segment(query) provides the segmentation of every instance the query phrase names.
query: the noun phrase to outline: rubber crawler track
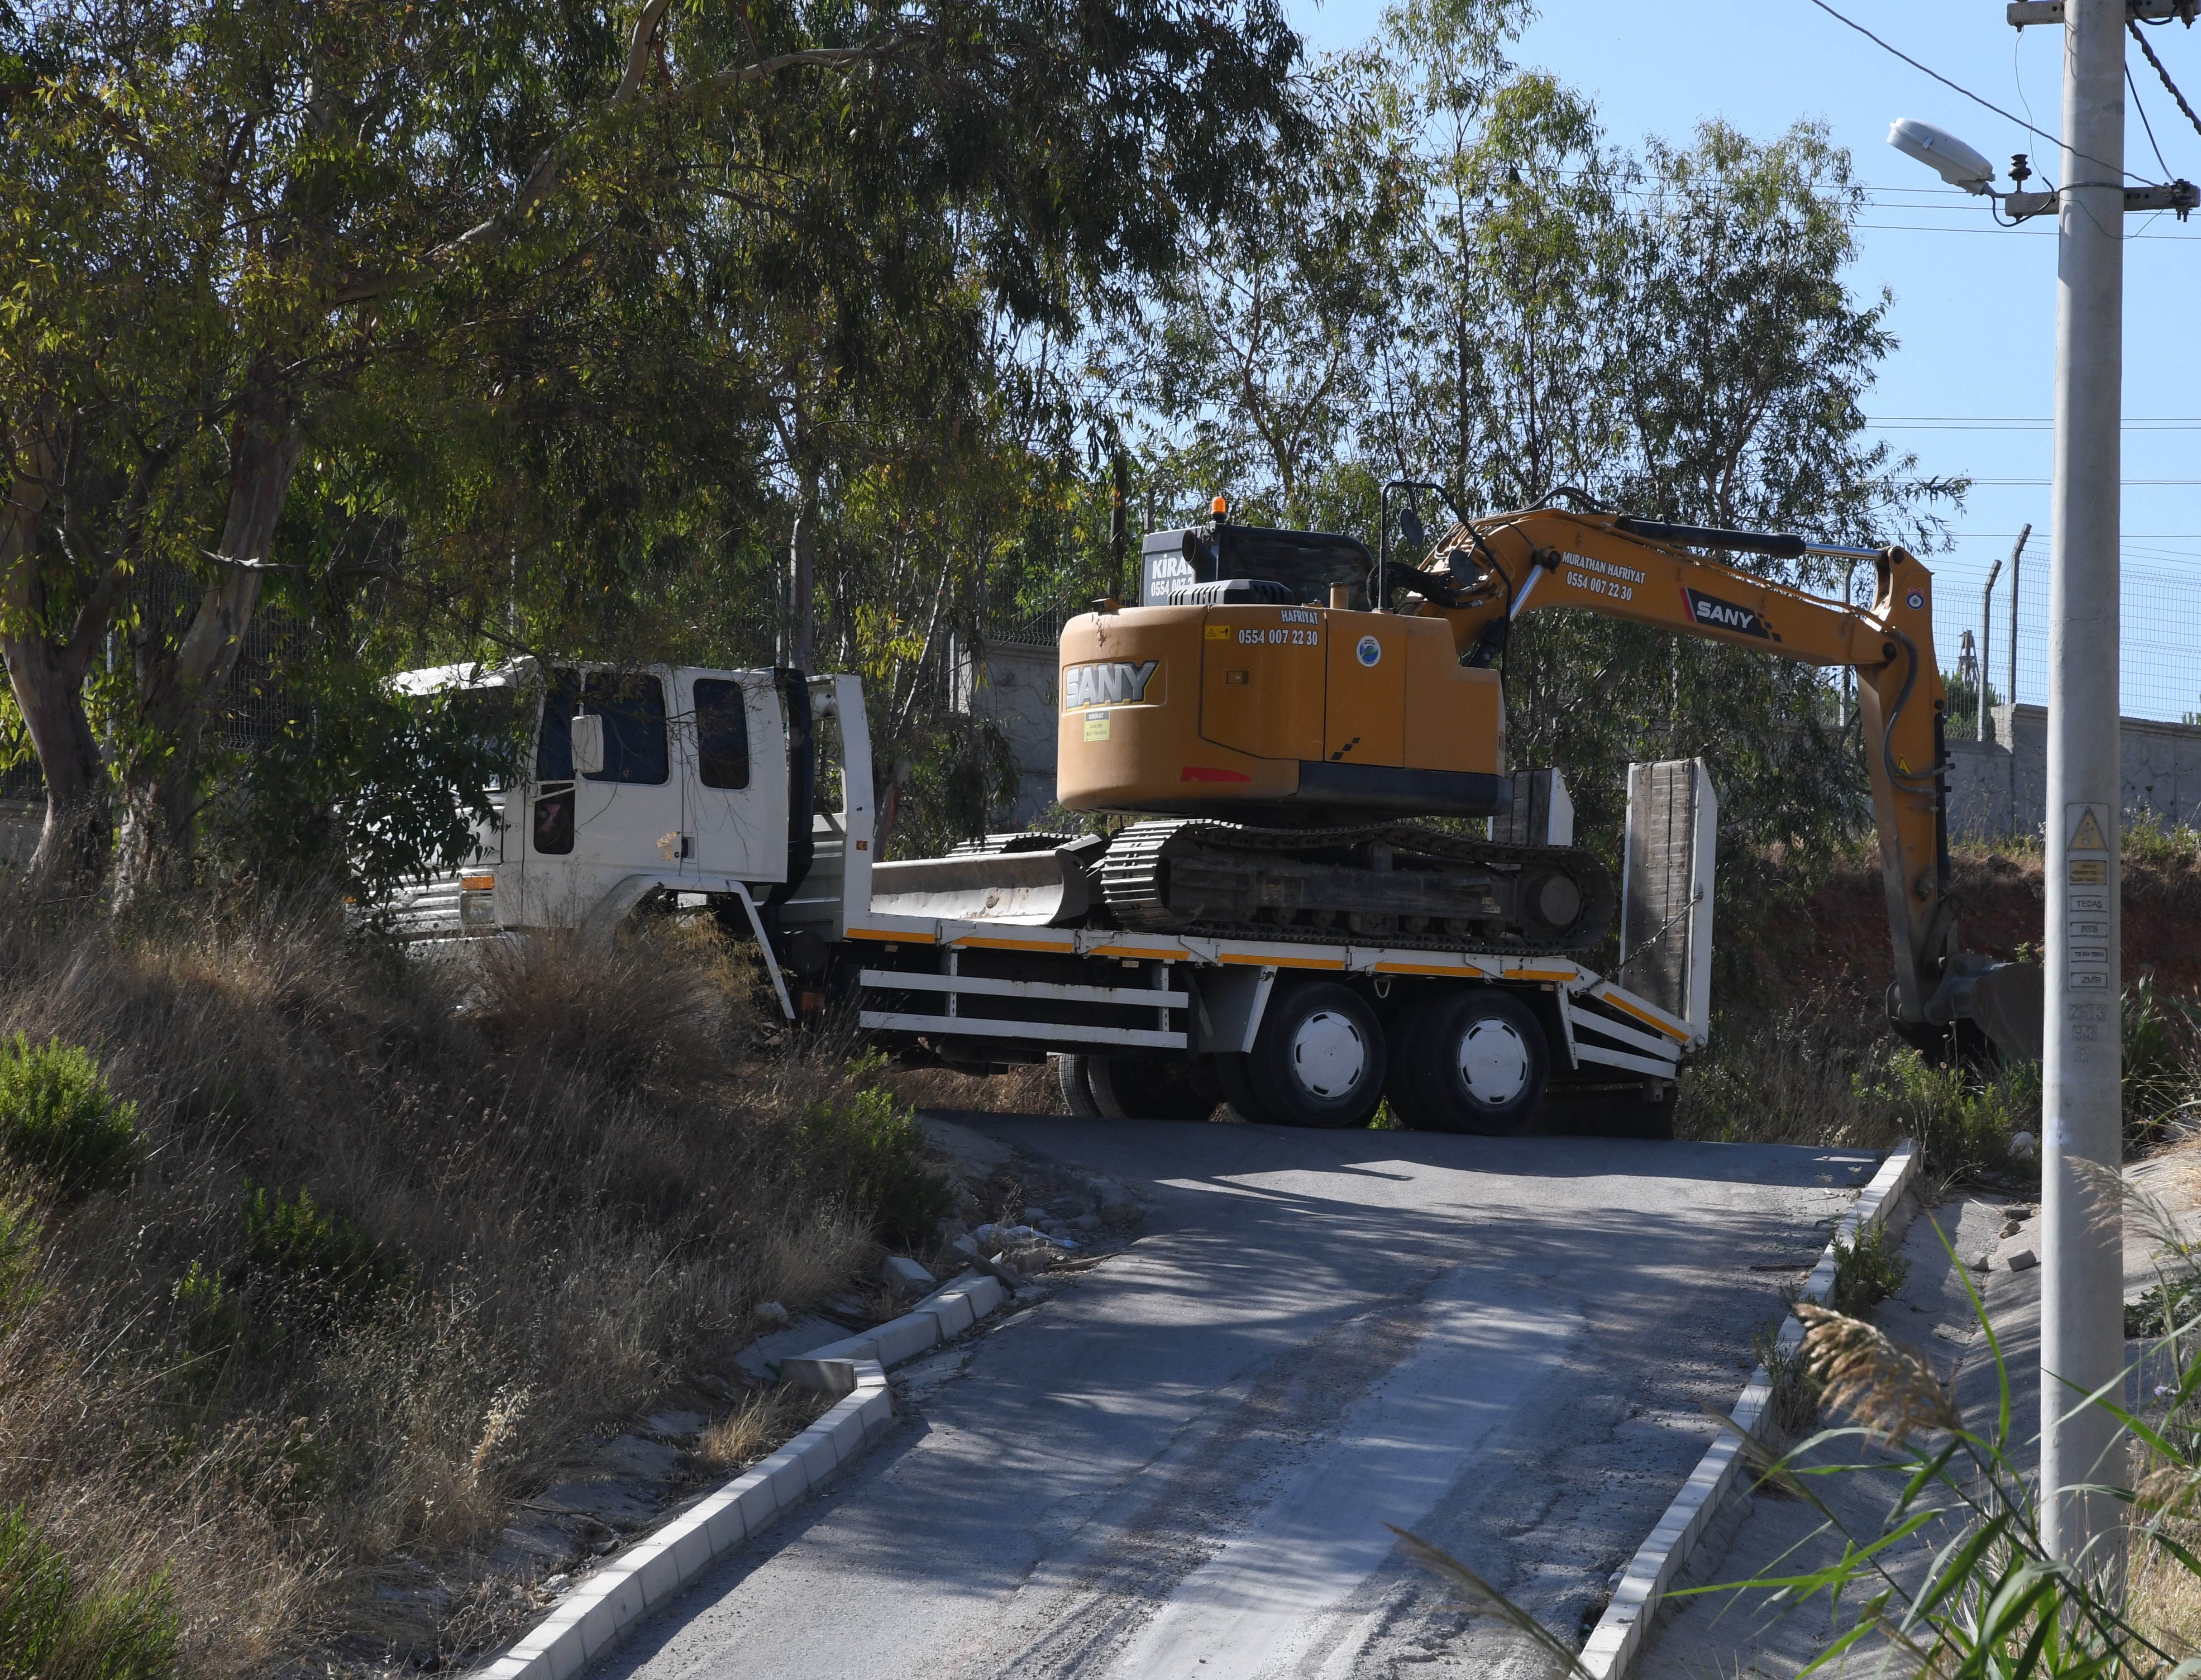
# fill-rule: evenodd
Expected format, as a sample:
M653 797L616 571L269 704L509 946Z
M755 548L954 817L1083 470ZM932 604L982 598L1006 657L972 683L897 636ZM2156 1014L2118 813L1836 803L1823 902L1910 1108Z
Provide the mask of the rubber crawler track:
M1609 871L1591 854L1580 849L1513 846L1467 838L1410 824L1308 829L1267 829L1188 819L1136 824L1117 833L1100 864L1106 904L1123 925L1139 930L1254 940L1334 944L1341 942L1338 928L1265 923L1228 925L1183 922L1164 901L1163 866L1171 849L1189 841L1227 850L1296 854L1373 843L1428 857L1505 871L1537 863L1561 865L1581 887L1584 908L1563 937L1541 940L1517 931L1497 941L1400 932L1381 935L1383 944L1398 948L1510 955L1573 955L1593 948L1611 928L1617 900Z

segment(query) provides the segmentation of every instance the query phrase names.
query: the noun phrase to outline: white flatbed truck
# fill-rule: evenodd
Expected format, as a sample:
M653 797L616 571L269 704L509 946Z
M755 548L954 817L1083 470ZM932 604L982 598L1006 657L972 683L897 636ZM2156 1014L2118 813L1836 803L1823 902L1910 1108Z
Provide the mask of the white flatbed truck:
M903 1056L982 1073L1054 1056L1071 1109L1114 1118L1204 1118L1226 1100L1246 1118L1306 1125L1361 1125L1404 1071L1388 1066L1386 1026L1411 1009L1452 1011L1452 1056L1470 1107L1416 1105L1438 1129L1510 1132L1530 1123L1547 1096L1593 1101L1605 1131L1669 1136L1678 1064L1705 1041L1711 834L1683 858L1675 917L1623 904L1623 916L1683 950L1676 1009L1629 990L1570 959L1366 941L1208 937L1111 927L1078 890L1077 854L1098 839L1005 836L942 860L875 864L872 757L860 678L660 667L537 668L525 661L492 673L447 667L398 678L406 691L465 689L532 712L525 777L514 776L466 869L411 891L389 908L401 936L440 948L559 928L609 931L650 900L707 908L760 943L780 1010L794 1023L845 1007L864 1035ZM821 736L830 736L838 810L795 818L814 805Z

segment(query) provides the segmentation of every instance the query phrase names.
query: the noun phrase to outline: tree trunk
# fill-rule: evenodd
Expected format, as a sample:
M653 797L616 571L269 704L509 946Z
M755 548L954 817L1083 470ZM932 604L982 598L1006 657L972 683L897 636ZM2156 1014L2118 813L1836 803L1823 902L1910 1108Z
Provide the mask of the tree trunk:
M36 892L64 895L89 890L104 871L109 837L107 775L85 710L80 684L89 657L111 611L116 584L103 581L66 643L51 636L37 529L47 497L45 471L50 460L34 448L32 473L19 474L0 519L0 654L46 784L48 808L27 875Z
M216 561L221 573L207 589L182 640L173 650L154 633L135 649L140 716L160 745L132 760L124 775L124 803L114 894L118 908L149 888L169 883L191 853L199 747L206 726L216 714L260 597L267 556L302 448L294 406L279 392L256 391L232 428L230 498Z
M813 473L805 475L801 501L793 528L789 556L789 599L788 665L808 673L814 661L814 535L818 515L816 479Z

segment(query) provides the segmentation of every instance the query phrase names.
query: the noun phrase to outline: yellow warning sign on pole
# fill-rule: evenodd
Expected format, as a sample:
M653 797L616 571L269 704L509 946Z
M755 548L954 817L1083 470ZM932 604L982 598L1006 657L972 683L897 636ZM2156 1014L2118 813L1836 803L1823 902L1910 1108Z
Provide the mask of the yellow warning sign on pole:
M2097 814L2097 807L2083 805L2077 808L2079 814L2069 842L2069 850L2105 852L2108 849L2104 830Z

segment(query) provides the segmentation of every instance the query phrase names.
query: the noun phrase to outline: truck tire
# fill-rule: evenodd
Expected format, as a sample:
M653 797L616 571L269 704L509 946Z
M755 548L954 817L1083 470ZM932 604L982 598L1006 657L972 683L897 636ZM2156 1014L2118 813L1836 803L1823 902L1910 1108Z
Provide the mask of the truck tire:
M1206 1069L1189 1063L1117 1057L1086 1056L1089 1085L1100 1113L1112 1119L1161 1120L1205 1120L1213 1113L1221 1097Z
M1440 996L1417 1013L1400 1049L1406 1062L1400 1083L1406 1101L1401 1118L1419 1129L1486 1135L1509 1135L1523 1130L1541 1107L1548 1077L1549 1051L1543 1030L1532 1013L1517 999L1491 986L1475 985L1451 996Z
M1384 1036L1374 1011L1358 994L1335 983L1319 982L1278 990L1271 996L1247 1067L1252 1093L1267 1116L1283 1125L1330 1129L1365 1127L1382 1097L1387 1059Z
M1238 1121L1248 1124L1270 1124L1273 1123L1255 1095L1247 1072L1248 1054L1226 1053L1214 1055L1213 1063L1217 1081L1230 1113Z
M1065 1108L1072 1115L1088 1118L1103 1117L1090 1081L1090 1057L1071 1054L1055 1054L1051 1057Z

